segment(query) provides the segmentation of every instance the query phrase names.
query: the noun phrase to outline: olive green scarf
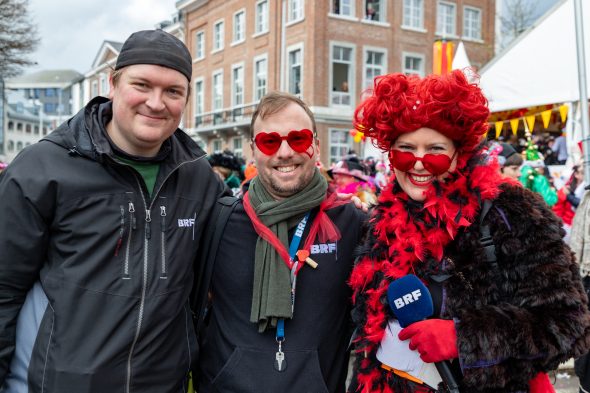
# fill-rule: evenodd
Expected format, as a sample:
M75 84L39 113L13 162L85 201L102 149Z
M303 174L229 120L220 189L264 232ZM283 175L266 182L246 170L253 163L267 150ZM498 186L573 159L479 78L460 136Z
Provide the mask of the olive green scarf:
M259 237L256 244L252 303L250 321L259 325L259 332L264 332L268 326L276 327L276 323L279 318L292 318L290 271L275 249L266 241ZM282 200L275 200L266 190L258 177L253 178L249 190L249 200L258 218L266 226L274 233L285 247L289 249L289 240L288 231L298 225L307 212L320 205L326 197L327 183L325 179L316 169L314 175L304 190L292 196Z

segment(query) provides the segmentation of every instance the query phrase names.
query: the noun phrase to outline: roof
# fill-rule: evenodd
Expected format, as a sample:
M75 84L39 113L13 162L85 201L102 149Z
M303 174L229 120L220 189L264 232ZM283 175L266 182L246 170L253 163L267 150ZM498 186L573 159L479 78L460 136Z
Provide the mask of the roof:
M56 87L66 87L83 77L83 75L75 70L67 69L65 70L43 70L28 74L6 80L6 88L15 88Z

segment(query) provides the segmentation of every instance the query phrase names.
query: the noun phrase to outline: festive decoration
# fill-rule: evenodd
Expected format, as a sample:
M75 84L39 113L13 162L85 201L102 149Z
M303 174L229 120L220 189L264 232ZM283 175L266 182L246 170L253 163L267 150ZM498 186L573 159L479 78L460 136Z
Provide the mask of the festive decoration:
M350 134L353 138L354 143L358 143L362 141L365 141L366 136L365 138L364 132L361 131L357 129L352 129L350 130Z
M518 118L514 119L511 119L510 122L511 128L514 135L518 134L517 133L518 128L519 120Z
M541 114L543 125L545 129L549 126L549 123L551 118L552 110L547 110L542 112L541 113Z
M535 119L535 115L530 115L525 117L529 132L531 132L532 133L534 129Z
M502 131L503 127L503 123L502 121L498 121L494 123L496 124L495 125L496 137L495 139L499 139L499 137Z
M559 112L561 117L561 121L564 122L566 121L569 109L568 105L564 105L566 104L559 106Z
M433 46L433 73L437 75L447 74L451 71L453 48L453 43L448 41L444 40L436 40Z

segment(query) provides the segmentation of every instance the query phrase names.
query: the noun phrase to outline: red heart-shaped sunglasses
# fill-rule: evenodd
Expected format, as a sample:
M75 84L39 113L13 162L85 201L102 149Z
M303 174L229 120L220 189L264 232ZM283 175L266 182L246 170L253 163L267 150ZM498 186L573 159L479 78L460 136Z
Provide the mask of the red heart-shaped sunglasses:
M302 153L306 152L313 142L313 132L308 129L303 129L298 131L294 130L290 131L285 137L276 132L261 132L256 135L253 140L260 151L267 155L274 155L279 149L283 140L286 140L288 144L295 152Z
M421 157L417 157L411 152L409 152L393 149L389 151L389 160L393 167L401 171L406 172L412 169L417 161L421 161L425 169L433 175L437 176L443 174L448 171L457 152L457 149L450 158L447 154L426 154Z

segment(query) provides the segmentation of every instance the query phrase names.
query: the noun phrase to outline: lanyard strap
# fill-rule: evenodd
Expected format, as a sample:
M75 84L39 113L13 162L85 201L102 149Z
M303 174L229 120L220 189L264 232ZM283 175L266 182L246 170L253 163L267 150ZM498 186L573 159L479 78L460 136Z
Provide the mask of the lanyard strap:
M300 262L296 256L303 234L306 225L310 215L309 211L303 218L297 226L293 237L290 243L289 252L291 266L290 270L291 292L291 299L292 313L294 309L295 294L298 266ZM283 342L285 339L285 318L280 318L277 323L276 338L277 342Z

